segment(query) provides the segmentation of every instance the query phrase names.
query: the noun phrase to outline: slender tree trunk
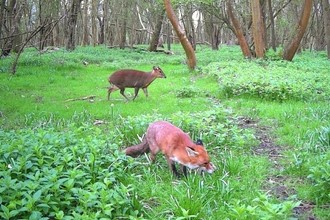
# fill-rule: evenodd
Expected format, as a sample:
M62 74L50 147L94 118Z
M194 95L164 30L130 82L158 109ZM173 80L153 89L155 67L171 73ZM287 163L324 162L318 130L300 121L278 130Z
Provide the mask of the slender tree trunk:
M89 45L89 39L88 22L88 0L84 0L83 18L83 33L82 46L86 46Z
M120 49L124 49L125 48L126 38L127 19L128 15L127 0L124 0L122 3L122 5L124 12L120 19L121 19L120 25L121 23L120 32L119 47Z
M251 52L246 41L244 37L243 32L236 18L233 13L231 4L229 0L227 0L226 3L227 3L227 7L229 15L230 18L233 24L238 40L244 57L246 57L251 58L252 56Z
M254 40L256 55L257 58L264 58L265 52L265 37L264 24L262 16L262 13L259 0L251 0L252 15L252 19L253 31Z
M155 51L157 50L157 46L159 41L161 30L164 18L165 10L161 10L160 13L157 13L158 17L157 15L155 30L153 32L149 47L149 51Z
M5 6L6 0L1 0L1 4L0 15L0 40L2 36L2 28L4 19L3 19L5 12ZM2 46L0 43L0 47Z
M186 26L190 26L190 31L188 40L189 40L194 50L196 50L196 40L195 29L192 16L193 16L193 13L192 8L188 8L188 7L192 7L192 4L189 4L187 8L188 14L187 12L188 20L187 18L188 25Z
M328 0L322 0L323 8L323 16L325 31L325 42L327 49L327 56L330 61L330 5Z
M68 19L68 24L66 28L66 50L74 50L76 46L75 37L76 39L76 27L78 14L80 10L80 5L82 0L73 0L72 3Z
M97 8L98 6L98 1L96 0L92 0L92 14L91 18L92 32L92 44L94 47L97 46L98 38L97 30L97 26L96 22L98 10Z
M203 13L204 18L205 28L206 33L208 36L212 49L213 50L217 50L219 49L220 39L220 32L221 28L214 22L214 15L213 15L209 13Z
M271 0L268 0L269 15L270 17L271 27L270 25L271 31L271 45L274 51L276 51L276 44L275 29L274 19L272 7Z
M98 16L99 23L100 27L99 39L98 43L101 44L105 44L106 40L106 32L105 32L107 28L106 29L107 19L108 21L107 15L108 17L107 10L108 10L107 5L107 1L103 1L102 6L102 16Z
M15 53L19 52L20 48L20 46L23 42L22 43L22 38L20 34L20 28L19 30L20 21L23 15L24 4L21 4L19 0L12 0L8 2L7 8L6 6L4 10L7 11L7 19L5 18L3 22L7 22L7 28L3 28L7 33L8 38L4 40L4 42L2 46L1 56L8 56L11 52L15 52Z
M98 19L100 28L98 36L98 44L104 44L105 34L104 35L105 30L105 26L104 17L102 17L98 16L97 19Z
M167 23L167 50L170 51L171 51L171 43L172 43L171 39L172 31L172 27L168 21Z
M174 29L181 43L181 44L185 51L187 59L188 68L191 70L195 69L197 62L195 55L194 49L193 48L186 36L183 30L180 25L178 20L173 10L170 0L164 0L165 7L167 14L168 17L171 22Z
M283 57L284 60L292 61L293 58L295 54L299 47L301 41L303 37L308 24L311 11L312 7L313 0L305 0L304 4L299 23L297 25L294 36L290 45L287 47L285 49Z

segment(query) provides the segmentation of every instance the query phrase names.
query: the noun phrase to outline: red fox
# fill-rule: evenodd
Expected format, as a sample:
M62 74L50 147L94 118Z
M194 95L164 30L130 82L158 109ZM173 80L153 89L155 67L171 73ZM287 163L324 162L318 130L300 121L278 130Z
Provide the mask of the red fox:
M189 136L179 128L165 121L158 121L149 125L146 134L144 138L140 144L129 147L125 149L126 155L133 157L136 157L144 153L150 152L150 160L155 163L156 155L159 151L162 151L166 158L173 175L178 176L178 173L175 166L175 162L179 163L181 167L183 174L187 177L186 166L192 169L199 168L211 174L215 168L211 162L201 140L198 140L197 143L193 143Z

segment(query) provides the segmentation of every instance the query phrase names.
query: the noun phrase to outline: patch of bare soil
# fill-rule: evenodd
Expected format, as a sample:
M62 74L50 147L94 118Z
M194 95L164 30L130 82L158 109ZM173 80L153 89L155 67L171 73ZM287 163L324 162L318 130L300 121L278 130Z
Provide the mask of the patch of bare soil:
M283 170L283 166L279 163L279 159L284 158L284 155L281 154L284 148L283 146L276 145L276 138L270 135L272 128L270 127L264 127L259 125L258 122L251 120L247 118L240 118L239 124L241 128L251 129L255 130L255 135L260 143L257 147L253 149L254 155L267 156L269 160L273 165L274 172L268 177L267 181L264 185L266 191L275 196L279 199L285 201L291 196L295 195L296 193L295 189L291 186L286 185L293 177L286 176L273 174L274 173L282 173L279 171ZM294 208L293 213L294 217L301 219L316 220L317 218L312 214L312 209L316 206L310 202L306 201L301 203L298 207Z

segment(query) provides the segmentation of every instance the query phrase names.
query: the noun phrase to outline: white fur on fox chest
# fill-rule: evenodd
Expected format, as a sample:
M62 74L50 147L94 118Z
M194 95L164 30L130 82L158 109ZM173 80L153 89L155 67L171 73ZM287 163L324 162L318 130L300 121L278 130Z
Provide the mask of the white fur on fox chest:
M184 163L178 159L178 158L174 156L175 157L170 157L171 160L179 163L185 166L190 168L191 169L195 169L199 167L200 166L189 163Z

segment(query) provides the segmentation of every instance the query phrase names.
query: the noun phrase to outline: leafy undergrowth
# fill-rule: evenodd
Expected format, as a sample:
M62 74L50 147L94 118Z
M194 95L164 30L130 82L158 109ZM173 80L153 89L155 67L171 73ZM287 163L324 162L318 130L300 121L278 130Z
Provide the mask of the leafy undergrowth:
M320 101L329 100L330 89L328 83L330 80L329 72L330 64L321 56L314 55L316 66L311 63L309 67L301 58L294 62L287 62L282 60L270 62L266 60L256 60L255 62L235 60L224 60L220 62L214 62L202 68L202 72L215 77L219 83L219 91L222 95L227 97L240 96L261 98L262 100L279 101L291 100L298 101Z
M140 211L136 205L134 188L130 183L133 178L132 174L125 171L133 165L131 158L126 158L120 151L117 145L108 141L99 129L86 126L75 128L71 126L63 131L58 131L49 123L48 126L37 129L23 129L8 131L0 130L1 148L0 171L1 181L0 196L1 208L0 215L2 219L53 219L112 218L116 216L138 216Z
M267 174L269 164L264 156L254 156L254 147L259 145L253 130L243 129L238 126L239 118L235 117L232 110L220 106L208 111L192 113L178 112L168 117L160 114L144 115L122 118L115 123L103 121L99 126L95 125L86 111L78 117L85 118L85 124L78 126L72 122L66 124L49 120L39 123L32 129L24 129L7 131L1 130L1 183L1 217L5 219L18 218L41 219L114 218L145 218L149 219L170 218L207 218L211 215L223 218L259 219L266 216L270 218L286 218L292 215L292 209L300 203L292 200L282 203L272 198L260 189ZM146 157L141 157L135 160L125 156L121 150L121 146L139 143L138 136L142 136L147 127L153 121L166 119L189 133L194 139L202 138L217 169L213 175L202 176L192 172L188 179L173 179L164 159L158 156L158 161L155 165L146 164Z

